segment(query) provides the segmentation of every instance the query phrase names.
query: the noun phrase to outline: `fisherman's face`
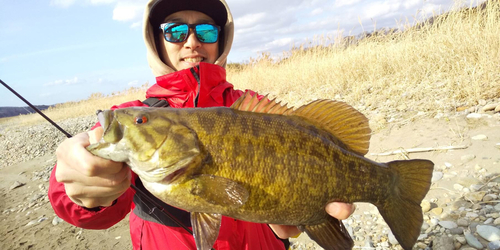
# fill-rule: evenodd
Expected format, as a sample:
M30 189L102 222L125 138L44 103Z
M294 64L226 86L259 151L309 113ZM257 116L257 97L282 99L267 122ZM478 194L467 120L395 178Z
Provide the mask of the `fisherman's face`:
M200 61L214 64L219 55L218 44L219 40L215 43L203 43L198 40L193 29L191 29L187 38L184 42L174 43L166 41L161 31L160 34L160 48L158 48L164 52L161 54L162 60L170 67L177 71L193 67L199 65ZM164 23L169 22L192 24L215 24L213 19L203 13L196 11L187 10L185 11L180 11L172 14L165 18Z

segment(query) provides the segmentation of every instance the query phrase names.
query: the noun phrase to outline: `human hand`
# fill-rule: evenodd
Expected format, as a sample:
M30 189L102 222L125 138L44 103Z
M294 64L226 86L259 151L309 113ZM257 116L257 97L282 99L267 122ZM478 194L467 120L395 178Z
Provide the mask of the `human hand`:
M56 180L64 184L67 195L74 203L87 208L93 208L101 206L111 206L113 202L129 188L131 181L131 173L129 168L122 162L116 162L95 156L86 150L87 146L100 140L103 133L103 128L99 127L91 131L78 134L71 138L64 140L58 147L56 151L57 165L55 175Z
M355 210L355 205L347 203L335 202L327 204L325 209L328 214L333 217L339 220L343 220L348 218ZM296 236L302 232L295 226L285 225L268 224L277 236L283 239Z

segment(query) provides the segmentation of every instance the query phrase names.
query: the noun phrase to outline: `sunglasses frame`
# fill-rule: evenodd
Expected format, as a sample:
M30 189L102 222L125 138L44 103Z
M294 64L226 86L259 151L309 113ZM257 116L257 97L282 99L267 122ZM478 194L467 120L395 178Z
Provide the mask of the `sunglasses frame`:
M159 29L163 32L163 36L166 41L172 43L181 43L186 41L189 36L191 32L191 28L195 33L195 36L198 41L202 43L211 44L212 44L216 43L219 39L220 31L221 31L221 27L217 25L208 23L202 23L194 24L180 23L169 22L165 23L161 23ZM209 25L214 27L217 28L217 39L213 42L204 42L199 39L198 36L196 28L199 25ZM176 26L186 25L188 26L188 30L186 35L182 41L175 42L169 41L168 41L166 37L166 29L167 29L173 26L178 27Z

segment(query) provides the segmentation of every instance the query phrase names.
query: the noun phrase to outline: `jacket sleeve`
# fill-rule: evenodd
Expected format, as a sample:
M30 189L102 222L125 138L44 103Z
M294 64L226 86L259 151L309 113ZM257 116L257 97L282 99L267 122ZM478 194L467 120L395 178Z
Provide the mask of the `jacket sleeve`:
M66 193L65 188L63 183L57 182L55 177L56 165L52 171L49 183L48 196L51 204L56 214L65 221L75 226L87 229L107 229L120 221L131 211L135 192L130 188L114 202L113 206L107 207L103 207L96 209L90 209L84 208L72 202ZM117 106L113 106L112 109L134 106L144 106L140 101L134 101ZM132 177L132 182L134 182L137 177L133 172ZM92 129L100 125L97 123Z
M99 209L86 209L72 202L67 195L65 189L64 184L56 181L55 176L56 165L51 173L49 185L48 196L55 213L61 218L67 222L75 226L87 229L106 229L121 221L131 210L131 206L134 194L133 190L129 188L124 194L120 196L112 206L108 207L103 207Z

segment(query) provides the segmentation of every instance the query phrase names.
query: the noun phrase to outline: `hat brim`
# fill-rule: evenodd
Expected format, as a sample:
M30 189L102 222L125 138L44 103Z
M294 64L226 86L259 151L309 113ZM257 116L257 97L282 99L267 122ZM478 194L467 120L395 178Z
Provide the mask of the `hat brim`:
M227 12L226 8L222 2L218 0L178 0L174 1L166 0L157 1L151 8L150 11L149 19L151 23L154 28L158 27L163 22L166 17L176 12L186 10L190 10L202 12L212 18L219 27L224 27L227 21Z

